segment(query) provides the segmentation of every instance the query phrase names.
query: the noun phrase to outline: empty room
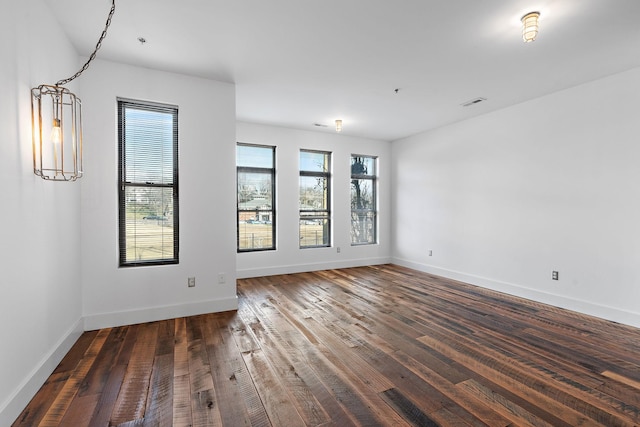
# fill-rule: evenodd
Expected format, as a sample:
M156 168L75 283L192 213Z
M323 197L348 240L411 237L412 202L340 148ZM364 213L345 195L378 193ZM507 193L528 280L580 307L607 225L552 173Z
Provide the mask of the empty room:
M0 18L2 77L0 168L5 197L0 216L2 272L0 375L0 426L640 426L640 119L640 2L633 0L400 1L202 0L27 0L6 4Z

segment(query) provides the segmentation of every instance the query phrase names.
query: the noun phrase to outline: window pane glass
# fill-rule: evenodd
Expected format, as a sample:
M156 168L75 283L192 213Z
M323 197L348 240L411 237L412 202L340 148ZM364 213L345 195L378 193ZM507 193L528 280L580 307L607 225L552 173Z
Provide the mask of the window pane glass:
M125 155L126 177L126 182L171 184L173 180L173 151L174 137L173 114L169 113L130 108L125 108L124 116L125 124Z
M376 159L372 157L358 156L352 156L351 175L366 175L375 176L376 173L375 168Z
M174 249L173 210L173 188L125 187L125 227L126 249L125 262L131 262L155 260L169 258L173 258Z
M238 249L243 250L273 248L273 229L271 220L272 216L272 211L261 211L256 213L246 212L240 212L238 224L239 233L238 240Z
M300 176L300 189L299 210L328 210L328 193L327 191L328 179L324 177L316 177Z
M118 186L119 204L119 264L123 267L129 266L178 263L179 256L178 185L177 157L178 153L178 108L173 106L126 100L118 100L118 134L119 182Z
M374 195L373 180L367 179L353 179L351 182L351 210L362 209L375 209L375 202Z
M331 153L300 150L299 202L300 218L299 235L301 248L310 247L330 246L331 227L330 208L330 165Z
M329 172L329 154L327 153L304 151L300 151L300 171L323 172Z
M238 172L238 210L257 209L272 209L272 173Z
M329 245L329 219L305 219L300 219L300 229L299 233L300 239L300 247L327 246Z
M375 212L352 212L351 217L351 238L352 244L372 244L376 242L375 234L376 219Z
M269 146L259 146L237 143L236 147L237 175L237 248L238 252L246 251L275 250L275 155L275 147Z
M376 187L376 168L377 158L372 156L352 155L351 160L351 186L350 199L351 205L351 245L372 244L377 243L377 238Z
M237 145L237 166L268 168L274 168L273 159L274 147L263 147L247 145Z

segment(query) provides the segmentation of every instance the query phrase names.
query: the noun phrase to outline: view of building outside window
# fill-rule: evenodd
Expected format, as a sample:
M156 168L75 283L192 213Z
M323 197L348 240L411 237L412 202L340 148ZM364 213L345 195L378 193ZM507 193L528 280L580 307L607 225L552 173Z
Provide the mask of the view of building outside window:
M331 219L330 200L331 180L330 169L331 153L307 150L300 150L300 184L299 189L300 193L299 200L300 217L299 224L299 239L301 248L322 247L331 246Z
M377 158L369 156L352 155L351 161L351 245L373 244L377 242L376 179L376 166Z
M238 143L236 151L237 167L237 250L241 252L261 250L275 250L275 147L252 145Z

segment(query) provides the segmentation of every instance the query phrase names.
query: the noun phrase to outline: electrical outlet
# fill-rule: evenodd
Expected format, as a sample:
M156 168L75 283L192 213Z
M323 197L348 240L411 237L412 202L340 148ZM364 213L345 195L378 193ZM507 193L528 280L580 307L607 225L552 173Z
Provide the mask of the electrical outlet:
M225 284L226 282L226 278L224 273L219 273L218 276L218 284Z
M428 256L432 256L433 255L433 251L431 250L428 251Z
M195 287L195 277L188 277L188 287Z
M552 271L552 280L559 280L559 275L558 271Z
M337 247L336 250L337 248L337 253L341 253L341 247Z

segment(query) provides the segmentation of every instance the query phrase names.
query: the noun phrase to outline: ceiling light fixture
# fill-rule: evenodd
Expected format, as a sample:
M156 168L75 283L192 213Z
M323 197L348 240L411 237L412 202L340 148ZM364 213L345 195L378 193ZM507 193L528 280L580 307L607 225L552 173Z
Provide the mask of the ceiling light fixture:
M89 67L107 34L115 9L115 0L112 0L112 5L103 31L92 54L82 68L71 77L59 81L54 85L43 84L31 89L32 137L33 161L34 174L46 180L61 181L74 181L83 176L82 154L83 148L81 106L81 100L68 89L63 86L78 77Z
M336 132L341 132L342 130L342 120L335 120Z
M525 43L533 42L536 38L538 33L540 13L536 11L525 14L521 19L523 25L522 32L522 36Z

